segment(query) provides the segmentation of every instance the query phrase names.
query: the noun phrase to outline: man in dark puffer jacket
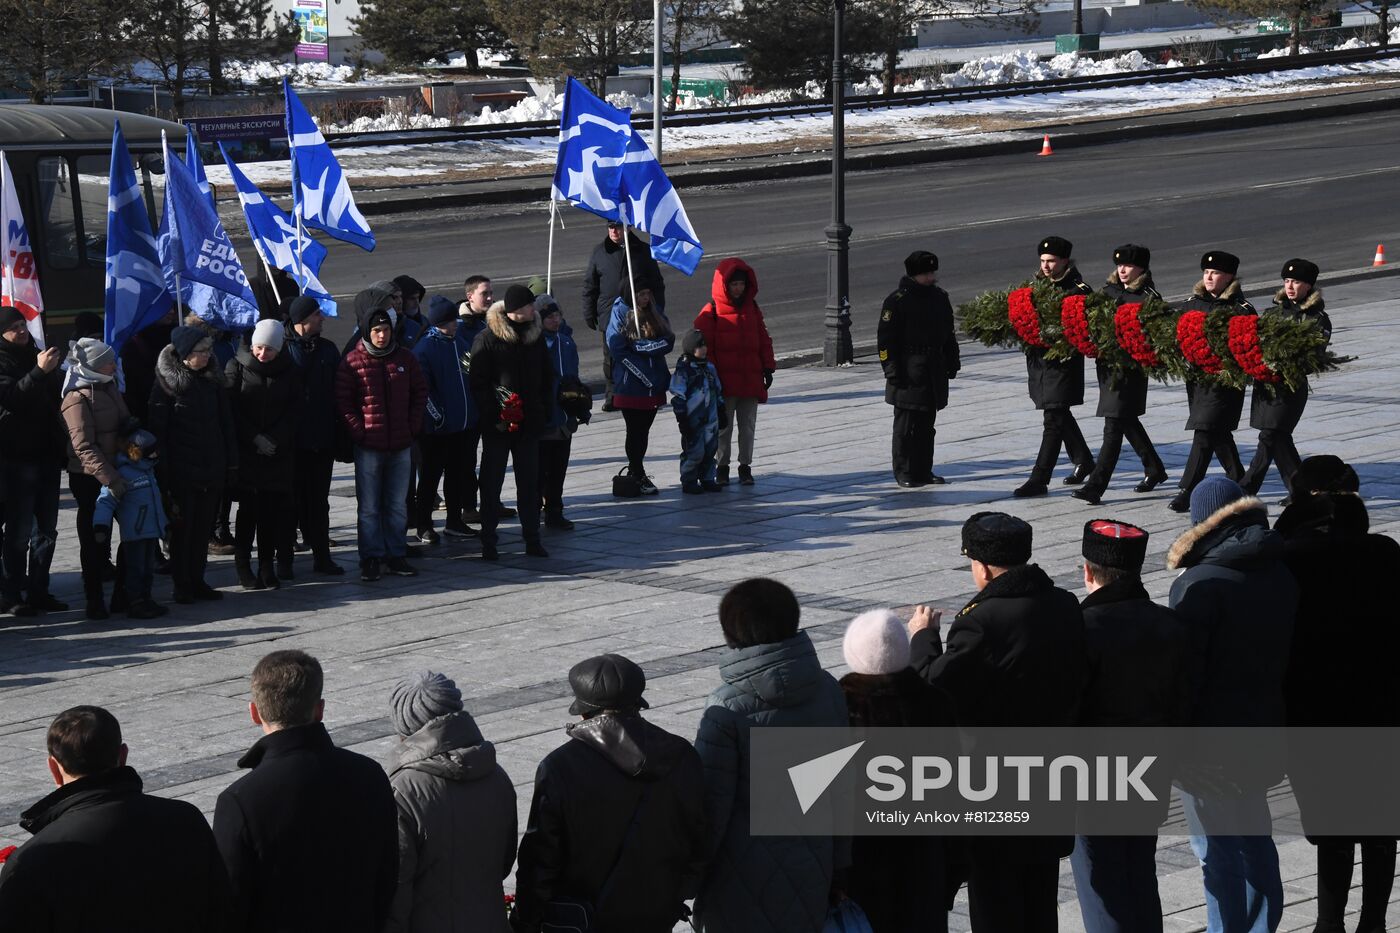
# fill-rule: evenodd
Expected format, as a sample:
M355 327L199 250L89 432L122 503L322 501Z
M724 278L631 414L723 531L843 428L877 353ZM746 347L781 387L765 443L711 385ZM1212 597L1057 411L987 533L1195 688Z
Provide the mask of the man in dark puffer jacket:
M356 295L355 307L360 333L364 335L343 359L336 377L337 409L354 445L357 509L357 529L362 581L379 580L381 560L390 574L414 577L417 572L406 560L407 500L411 469L411 446L422 425L428 397L426 381L412 352L397 343L394 314L389 297L372 288Z

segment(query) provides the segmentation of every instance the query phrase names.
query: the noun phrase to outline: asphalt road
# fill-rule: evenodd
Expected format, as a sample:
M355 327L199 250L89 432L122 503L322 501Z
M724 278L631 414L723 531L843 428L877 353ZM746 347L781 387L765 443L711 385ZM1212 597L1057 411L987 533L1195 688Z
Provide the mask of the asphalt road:
M1110 272L1112 248L1129 240L1151 247L1156 284L1169 297L1185 294L1197 280L1199 256L1207 248L1223 248L1241 256L1244 284L1275 282L1283 262L1294 255L1313 259L1325 271L1369 265L1377 243L1393 243L1400 261L1400 214L1395 209L1400 170L1394 157L1400 138L1400 114L1380 114L1068 150L1051 157L1005 156L848 175L846 220L853 228L850 256L852 314L856 341L872 340L880 302L898 284L903 257L916 248L931 249L941 257L941 283L956 304L988 289L1008 287L1034 272L1037 242L1052 233L1072 239L1084 277L1097 287ZM754 265L760 282L759 299L779 353L822 345L827 263L824 232L830 213L830 180L808 179L683 191L687 211L708 250L705 261L691 280L672 270L667 276L668 312L678 329L707 301L715 263L736 254ZM548 222L544 208L501 207L374 218L379 248L370 254L335 243L323 277L334 292L350 294L374 280L406 273L456 300L467 275L489 274L500 296L508 284L546 269ZM570 207L555 238L555 292L578 333L586 377L598 370L598 340L583 327L579 304L583 265L604 230L599 219ZM349 323L335 323L330 335L348 334Z

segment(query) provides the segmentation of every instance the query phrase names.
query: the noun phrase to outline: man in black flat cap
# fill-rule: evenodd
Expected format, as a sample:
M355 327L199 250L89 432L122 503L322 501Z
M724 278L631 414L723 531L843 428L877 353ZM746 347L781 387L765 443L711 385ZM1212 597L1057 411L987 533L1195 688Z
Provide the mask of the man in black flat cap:
M1243 405L1244 390L1189 377L1185 380L1189 406L1189 417L1185 428L1193 432L1192 446L1179 485L1179 493L1168 503L1171 510L1179 512L1190 511L1190 493L1206 474L1213 455L1231 479L1239 481L1245 474L1232 433L1237 428ZM1202 280L1195 285L1192 296L1181 305L1183 311L1199 310L1206 313L1209 321L1212 317L1258 313L1245 298L1237 274L1240 261L1237 256L1220 250L1213 250L1203 254L1201 262ZM1218 356L1230 354L1229 347L1212 345L1211 350Z
M894 407L892 466L897 483L906 488L947 482L932 471L936 413L948 404L949 380L955 378L960 367L960 355L954 328L953 312L946 292L937 286L938 256L922 250L907 256L899 288L884 300L877 332L878 355L886 380L885 401Z
M1105 419L1103 438L1094 469L1081 488L1073 493L1074 497L1095 505L1100 501L1113 475L1124 439L1128 440L1143 465L1145 477L1134 489L1139 493L1149 492L1167 478L1165 467L1140 420L1146 409L1148 376L1137 364L1117 370L1100 359L1095 361L1099 400L1096 415ZM1114 250L1114 270L1101 291L1122 306L1162 298L1154 286L1150 269L1150 249L1137 244L1126 244Z
M1062 482L1066 485L1078 485L1089 476L1094 466L1094 457L1071 410L1073 406L1084 404L1084 357L1077 353L1062 361L1047 361L1044 348L1029 347L1025 349L1030 399L1043 413L1043 431L1041 444L1030 478L1013 492L1016 497L1032 497L1045 495L1062 446L1075 468ZM1085 283L1071 257L1073 244L1061 237L1051 236L1041 241L1038 248L1039 264L1038 281L1050 281L1064 296L1092 294L1092 288Z
M1251 495L1258 494L1272 461L1277 460L1278 470L1291 499L1294 492L1293 480L1302 463L1292 436L1305 408L1310 388L1306 382L1292 390L1282 383L1272 384L1255 383L1252 394L1250 425L1259 431L1257 449L1241 484ZM1284 264L1282 271L1283 287L1275 294L1273 306L1262 313L1312 322L1330 342L1332 327L1320 290L1315 287L1319 272L1317 264L1296 257Z
M643 720L645 676L637 665L621 655L607 654L580 661L568 673L575 699L568 712L584 719L567 727L569 741L546 756L538 768L527 828L520 845L516 876L516 901L510 922L518 933L536 933L544 922L603 930L668 933L685 912L684 901L695 895L705 866L706 837L704 772L700 757L689 742ZM582 910L591 912L592 923L579 923Z
M1189 634L1184 621L1172 610L1151 601L1140 579L1150 535L1142 528L1115 520L1097 519L1085 523L1082 539L1083 579L1088 594L1082 603L1088 673L1078 724L1089 727L1164 727L1185 725L1189 696L1186 689ZM1156 836L1107 836L1077 835L1071 861L1085 930L1089 933L1116 931L1159 933L1163 929L1155 866ZM1171 787L1159 785L1160 817L1165 818Z
M984 727L1073 725L1085 674L1084 623L1077 598L1057 586L1041 568L1031 563L1032 529L1025 521L1001 512L979 512L970 517L962 528L962 553L969 558L978 593L953 619L945 647L939 640L939 615L920 605L911 620L911 666L952 700L957 726L969 731ZM1074 839L1069 836L1045 837L981 837L970 840L969 903L974 930L1054 931L1056 922L1059 859L1071 853Z

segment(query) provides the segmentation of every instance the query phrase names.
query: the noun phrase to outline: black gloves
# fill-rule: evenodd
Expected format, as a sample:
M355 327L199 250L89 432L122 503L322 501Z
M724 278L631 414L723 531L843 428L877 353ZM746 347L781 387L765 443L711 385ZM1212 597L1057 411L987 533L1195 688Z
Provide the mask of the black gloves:
M766 369L763 372L763 382L765 390L770 389L773 383L774 371Z

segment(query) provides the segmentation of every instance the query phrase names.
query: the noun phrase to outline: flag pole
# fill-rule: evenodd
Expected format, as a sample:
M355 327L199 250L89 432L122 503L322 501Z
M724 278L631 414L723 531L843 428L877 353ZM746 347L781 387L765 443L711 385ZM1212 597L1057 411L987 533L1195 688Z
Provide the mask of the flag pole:
M280 310L282 300L274 279L271 268L266 258L262 256L261 251L257 251L263 266L270 287L274 295L275 300Z
M0 269L3 269L5 281L8 287L8 292L11 302L15 301L16 290L13 263L8 257L0 254ZM0 150L0 192L7 190L10 184L8 163L4 150ZM4 236L7 232L0 229L0 236Z
M552 263L557 213L557 203L552 191L551 196L550 223L549 228L547 263L546 280L546 292L552 295Z
M625 209L620 213L624 228L624 250L628 275L628 285L631 295L635 329L639 340L641 336L640 320L637 305L635 282L630 251L630 227L626 219Z
M178 318L180 322L184 322L185 314L181 300L181 295L182 287L180 274L176 273L174 277L175 279L175 293L174 297L176 305Z

